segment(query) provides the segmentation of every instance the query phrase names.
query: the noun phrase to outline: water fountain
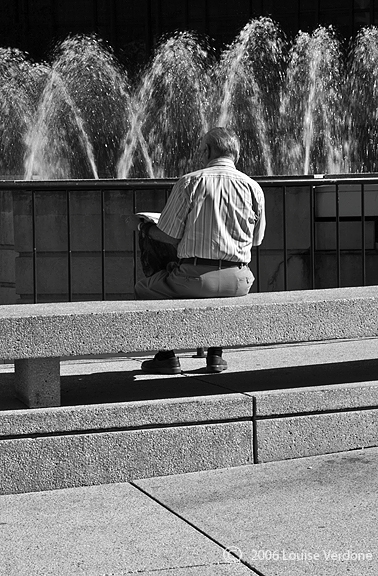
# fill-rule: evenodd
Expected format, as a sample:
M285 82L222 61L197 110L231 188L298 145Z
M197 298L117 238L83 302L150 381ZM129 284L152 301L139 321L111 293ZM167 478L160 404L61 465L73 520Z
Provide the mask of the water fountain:
M111 48L94 36L71 36L58 45L47 62L34 63L24 54L12 48L0 50L0 179L47 180L44 192L36 192L32 207L30 186L21 183L13 195L4 184L0 200L1 227L0 252L0 301L15 301L15 288L8 298L2 295L18 280L17 291L22 301L30 301L35 278L41 283L40 297L52 301L67 299L68 265L71 261L73 292L81 299L101 297L101 241L101 217L106 217L104 237L107 256L107 281L114 298L133 297L133 274L120 274L128 257L129 272L133 260L131 236L125 231L124 216L134 210L132 196L120 189L107 192L103 206L99 188L66 196L49 183L54 180L75 179L70 189L77 189L78 180L96 179L120 179L176 177L197 167L196 144L210 126L221 125L234 127L242 140L242 153L238 167L253 176L367 173L378 170L378 27L363 29L347 48L332 28L319 27L311 33L300 32L291 43L271 18L252 19L229 46L217 53L208 40L183 31L161 40L150 62L133 80L119 64ZM290 289L309 288L310 205L307 186L289 189L283 208L282 189L266 194L270 225L263 246L261 290L283 289L283 265L289 266ZM317 287L334 287L335 253L335 186L317 188L315 216L327 220L316 224L317 245ZM348 284L360 282L358 252L361 246L361 199L348 184L340 184L340 215L352 220L340 224L343 259ZM378 283L375 247L378 230L378 194L373 184L365 186L366 236L368 283ZM142 195L140 210L160 211L162 196L151 192ZM282 256L283 237L282 224L284 211L287 216L287 257ZM34 218L37 232L33 241L30 223Z
M2 49L0 53L1 100L0 119L2 134L0 144L2 175L21 175L25 179L93 178L162 177L176 176L195 166L193 144L210 125L232 125L241 136L243 151L239 167L252 175L366 172L377 170L378 28L363 28L347 50L332 28L320 27L311 34L302 32L290 43L278 26L268 18L257 18L247 23L234 42L217 56L207 40L184 31L162 39L151 61L132 84L110 48L94 36L76 36L67 38L53 51L49 63L33 64L26 55L14 49Z

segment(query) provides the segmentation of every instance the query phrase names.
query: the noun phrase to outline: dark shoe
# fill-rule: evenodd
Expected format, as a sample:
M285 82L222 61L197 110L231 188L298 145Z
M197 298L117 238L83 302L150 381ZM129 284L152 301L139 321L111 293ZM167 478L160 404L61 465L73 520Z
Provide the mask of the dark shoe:
M212 354L208 354L207 356L206 363L206 372L211 373L218 373L223 371L227 369L228 366L226 361L222 358L222 356Z
M154 374L181 374L182 371L179 359L175 356L168 358L163 359L159 359L159 353L151 360L147 360L142 363L141 368L143 371Z

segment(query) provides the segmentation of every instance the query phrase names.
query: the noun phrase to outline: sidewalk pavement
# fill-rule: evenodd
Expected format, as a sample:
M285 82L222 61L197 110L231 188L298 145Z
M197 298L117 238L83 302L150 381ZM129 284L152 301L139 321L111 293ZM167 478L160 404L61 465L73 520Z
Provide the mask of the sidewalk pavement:
M0 576L122 576L129 574L148 576L244 576L256 574L266 576L363 576L378 573L378 447L335 454L178 475L144 479L126 483L0 496ZM65 406L94 403L219 394L228 390L250 391L312 386L344 385L355 386L359 382L377 383L377 339L259 347L224 351L230 369L220 375L206 374L203 369L205 361L191 358L192 352L181 353L184 375L164 378L142 375L139 365L146 355L132 355L116 358L69 360L62 363L62 398ZM1 367L2 384L0 395L2 409L23 409L12 396L11 381L12 366L5 364Z
M135 482L14 495L0 496L0 576L121 576L132 574L147 576L245 576L257 574L267 576L363 576L378 573L378 448L264 464L140 480Z

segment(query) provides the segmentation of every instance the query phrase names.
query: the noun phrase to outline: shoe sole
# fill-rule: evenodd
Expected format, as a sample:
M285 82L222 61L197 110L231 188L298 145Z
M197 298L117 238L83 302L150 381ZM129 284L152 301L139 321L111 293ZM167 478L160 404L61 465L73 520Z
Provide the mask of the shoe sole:
M153 374L173 375L181 374L182 373L182 369L181 368L177 368L153 370L145 369L143 367L142 371L146 373Z
M207 365L206 368L206 372L209 373L219 373L227 369L227 367L225 366L211 366Z

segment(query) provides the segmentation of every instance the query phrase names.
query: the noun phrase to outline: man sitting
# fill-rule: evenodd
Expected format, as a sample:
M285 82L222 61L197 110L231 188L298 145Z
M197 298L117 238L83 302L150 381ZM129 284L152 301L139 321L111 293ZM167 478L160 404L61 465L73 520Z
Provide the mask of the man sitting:
M132 217L130 221L132 229L139 229L142 234L155 241L170 244L177 248L178 262L138 282L135 287L136 298L141 300L160 299L233 297L247 295L255 279L249 267L252 246L261 245L266 227L264 194L259 184L235 168L240 152L240 141L233 130L217 127L209 131L201 140L199 151L203 168L183 176L176 182L156 225L151 223L142 223L138 217ZM180 363L173 350L158 352L153 359L142 362L142 370L152 373L175 374L182 372ZM221 372L228 367L222 356L222 346L208 348L205 368L209 372Z

